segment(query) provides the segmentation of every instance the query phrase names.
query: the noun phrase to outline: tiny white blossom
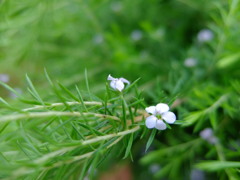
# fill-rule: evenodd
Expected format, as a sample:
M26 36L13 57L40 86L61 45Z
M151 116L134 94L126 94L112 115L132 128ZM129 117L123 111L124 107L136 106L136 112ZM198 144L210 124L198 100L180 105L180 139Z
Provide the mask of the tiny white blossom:
M197 59L193 58L187 58L186 60L185 58L184 65L187 67L195 67L197 64Z
M108 80L112 81L110 83L110 85L113 89L121 92L124 88L125 87L124 83L129 84L130 84L130 82L124 78L113 78L110 74L107 79Z
M213 32L211 30L207 29L204 29L202 30L198 33L197 38L199 42L207 42L212 40L214 35L213 36Z
M210 128L206 128L200 132L200 134L201 138L207 141L211 144L215 144L217 142L217 138L215 137L212 129Z
M9 79L9 75L5 74L0 74L0 81L1 81L5 83L9 82L10 78Z
M142 39L142 37L143 35L141 30L134 30L131 34L131 39L134 41L140 41L138 40Z
M167 127L166 123L171 124L173 124L176 120L176 115L172 112L168 110L170 109L168 105L163 103L160 103L155 106L151 106L146 108L145 110L150 114L152 114L152 115L146 118L146 122L145 123L147 127L148 128L150 129L155 128L159 130L165 130Z

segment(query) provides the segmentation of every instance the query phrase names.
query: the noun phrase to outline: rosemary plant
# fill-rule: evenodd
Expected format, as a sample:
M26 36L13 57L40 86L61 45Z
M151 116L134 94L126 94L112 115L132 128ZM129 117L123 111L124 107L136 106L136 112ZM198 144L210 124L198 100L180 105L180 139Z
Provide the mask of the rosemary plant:
M127 143L127 147L123 146L121 151L124 151L124 158L131 156L131 147L134 140L142 135L142 121L146 113L139 108L144 106L143 100L136 84L138 80L132 83L123 90L115 92L107 83L105 99L98 98L91 93L87 78L86 79L87 93L85 97L77 86L74 93L58 82L56 86L51 80L46 72L46 76L52 87L53 94L59 102L51 102L42 98L39 94L28 76L27 75L28 90L32 98L23 97L13 89L6 84L1 83L4 87L18 96L19 101L25 103L28 107L23 109L19 109L14 106L9 104L1 98L4 105L5 110L2 109L2 114L0 119L1 125L1 155L3 162L1 165L1 178L6 179L17 179L21 178L34 179L50 179L56 176L60 178L66 179L70 177L83 179L86 176L94 177L94 171L101 163L107 154L111 153L113 147L118 145L121 142ZM134 91L135 95L126 98L125 94Z
M91 1L87 0L0 0L0 179L49 180L106 179L104 174L116 173L115 166L123 166L133 179L143 180L150 179L188 180L225 179L238 180L240 176L240 120L239 116L240 110L240 59L239 47L240 43L240 0L234 0L120 0Z

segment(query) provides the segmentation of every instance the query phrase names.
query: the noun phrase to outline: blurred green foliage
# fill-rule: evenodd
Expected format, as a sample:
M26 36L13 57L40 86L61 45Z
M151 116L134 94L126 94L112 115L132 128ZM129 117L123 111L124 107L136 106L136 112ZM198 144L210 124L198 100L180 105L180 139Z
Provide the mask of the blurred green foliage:
M0 0L0 74L8 74L10 78L9 85L20 90L25 96L29 83L31 92L35 91L31 85L30 80L26 83L24 74L28 74L40 95L36 95L38 103L53 102L61 99L61 92L66 91L65 87L76 94L75 84L77 84L82 93L88 94L84 72L88 70L89 89L95 94L94 99L104 99L105 93L105 82L108 74L118 77L123 77L133 82L137 78L141 78L138 83L142 92L142 96L145 100L144 105L154 105L160 102L171 104L173 109L182 125L173 126L172 129L157 133L150 149L150 153L143 154L147 138L141 140L136 136L129 136L130 143L123 142L128 151L120 152L113 152L121 155L119 157L128 156L132 143L133 172L136 179L156 178L181 179L189 179L191 172L196 168L204 169L206 179L237 179L239 172L240 150L239 146L240 106L240 56L239 52L240 42L240 2L236 0L198 0L133 0L129 1L105 0L100 1L92 0L41 0ZM199 137L199 133L207 127L211 127L219 141L217 145L211 145ZM50 85L44 74L45 67L54 82L59 81L61 91L57 99L49 89ZM12 97L8 90L1 87L0 96L12 102L18 109L26 107ZM208 42L199 42L198 33L203 29L210 29L214 37ZM120 158L110 154L105 163L105 170ZM194 58L196 64L192 66L186 65L186 58ZM153 173L149 169L153 163L159 166L158 171ZM203 160L216 160L217 162L207 161L205 165ZM67 93L70 100L75 98ZM146 134L150 136L151 132L147 130ZM224 164L217 161L229 161ZM130 93L130 100L134 96ZM72 177L78 177L77 173Z

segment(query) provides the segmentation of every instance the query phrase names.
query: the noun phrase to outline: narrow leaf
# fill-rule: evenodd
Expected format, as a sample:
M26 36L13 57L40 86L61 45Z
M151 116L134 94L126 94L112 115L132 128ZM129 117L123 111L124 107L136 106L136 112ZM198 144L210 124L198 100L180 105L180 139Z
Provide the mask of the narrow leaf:
M128 144L126 149L125 154L123 158L123 159L127 158L130 153L131 153L131 149L133 142L133 132L130 136L129 141L128 139Z
M145 152L147 152L147 151L151 145L153 141L157 131L156 129L153 129L149 138L147 142Z

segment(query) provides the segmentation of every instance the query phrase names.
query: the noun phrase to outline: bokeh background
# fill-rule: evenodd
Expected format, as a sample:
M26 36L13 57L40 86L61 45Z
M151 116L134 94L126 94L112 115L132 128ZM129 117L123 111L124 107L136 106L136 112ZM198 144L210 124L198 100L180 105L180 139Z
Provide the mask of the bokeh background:
M164 102L172 104L179 120L191 120L194 124L198 117L191 112L198 112L209 107L219 100L223 95L233 92L239 92L240 85L239 81L240 75L240 35L240 3L236 0L130 0L22 0L0 0L0 78L21 93L27 93L25 75L28 75L43 97L49 96L48 92L49 84L44 74L44 68L54 80L60 82L71 89L76 83L85 90L84 73L87 68L91 91L100 97L104 94L106 78L110 74L115 77L123 77L131 81L137 80L140 76L139 87L143 92L146 104L153 105L160 102ZM224 144L228 140L235 145L239 139L239 129L234 128L239 126L239 97L231 94L230 99L224 107L217 106L214 110L213 119L231 119L231 123L225 122L216 129ZM212 125L207 119L204 123L184 128L176 127L176 133L166 132L163 136L156 138L157 143L151 148L156 149L174 145L199 137L199 131ZM150 167L144 167L137 162L131 163L131 175L139 179L149 177L155 178L166 177L173 179L180 176L182 170L181 163L172 170L167 170L158 176L154 176L152 171L144 172ZM183 178L190 178L193 159L202 159L211 146L199 150L200 152L196 158L187 159L184 165L187 169ZM15 97L0 86L0 96L13 101ZM135 159L141 159L143 155L137 147L141 149L143 145L137 144L134 151L136 155ZM173 158L167 157L161 166L168 164ZM217 173L210 173L209 177L219 177ZM160 162L155 162L158 172ZM229 129L220 129L227 125ZM164 159L164 153L159 155ZM179 152L179 156L186 157Z

